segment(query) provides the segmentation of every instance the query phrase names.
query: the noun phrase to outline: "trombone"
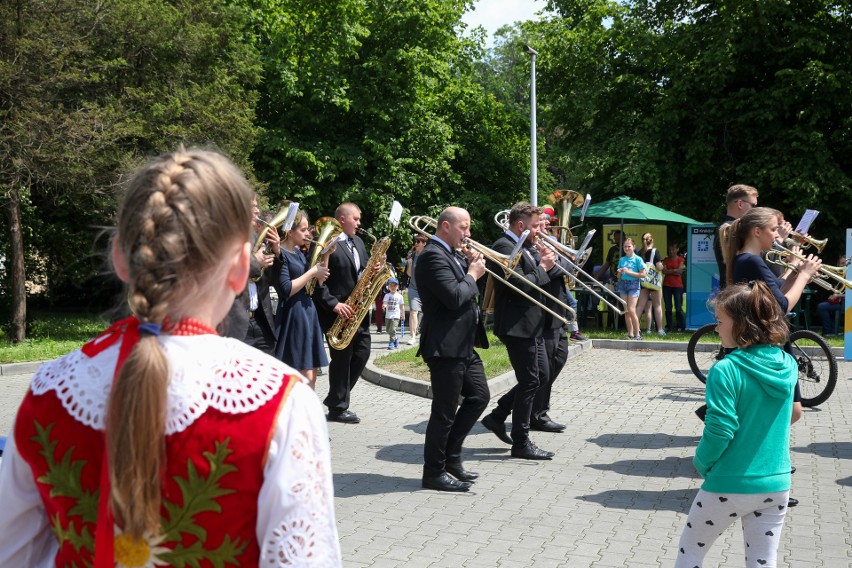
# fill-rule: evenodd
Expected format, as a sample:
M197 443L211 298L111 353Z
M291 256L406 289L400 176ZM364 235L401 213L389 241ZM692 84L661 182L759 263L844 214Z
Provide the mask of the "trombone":
M790 246L798 246L804 249L812 246L816 249L817 253L821 253L826 245L829 238L818 240L805 234L803 234L795 231L790 233L788 237L785 241L785 244L790 244Z
M620 315L624 315L624 309L607 300L603 295L594 290L592 286L577 277L578 273L600 287L602 291L606 293L622 305L626 306L626 301L606 286L595 279L581 268L588 259L592 249L588 248L578 257L579 251L573 249L552 238L537 236L535 242L549 249L569 265L570 271L558 263L555 264L565 276L581 286ZM494 218L495 223L504 230L508 230L508 210L504 210L497 213ZM571 260L572 256L577 258L577 262Z
M848 267L840 267L828 265L822 265L812 279L811 282L835 294L843 295L846 289L852 288L852 280L845 279ZM801 260L807 260L804 256L786 248L777 245L767 252L765 258L767 262L782 266L795 272L798 270L798 266L791 263L790 258Z
M497 252L467 237L463 242L464 245L480 253L485 259L501 266L504 274L502 276L490 269L486 266L485 270L490 276L539 307L546 311L559 320L566 324L576 319L576 311L553 295L525 279L519 274L514 271L520 259L520 255L509 256ZM410 217L408 221L410 228L418 233L431 238L432 234L426 231L430 228L437 229L437 222L434 218L419 215ZM570 320L508 281L510 276L517 278L538 293L543 295L560 309L569 314Z

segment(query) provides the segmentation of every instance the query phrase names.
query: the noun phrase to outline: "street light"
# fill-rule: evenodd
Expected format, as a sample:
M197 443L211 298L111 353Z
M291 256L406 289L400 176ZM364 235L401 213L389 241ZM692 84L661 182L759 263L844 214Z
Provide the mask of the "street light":
M531 141L531 163L530 186L530 201L533 206L537 206L537 150L536 127L536 90L535 83L536 75L535 66L537 51L528 45L525 45L523 50L531 56L531 106L530 115L531 127L530 131Z

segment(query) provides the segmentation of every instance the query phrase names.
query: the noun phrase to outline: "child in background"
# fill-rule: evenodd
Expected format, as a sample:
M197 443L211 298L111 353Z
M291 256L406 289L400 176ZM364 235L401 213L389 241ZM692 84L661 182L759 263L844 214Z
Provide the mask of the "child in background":
M397 336L397 330L400 323L404 317L404 300L402 295L398 291L399 284L397 278L391 278L388 282L388 286L389 292L384 296L383 303L383 308L385 316L385 322L389 338L388 350L392 350L398 348L399 344L399 339Z
M619 282L619 295L626 303L625 321L628 333L628 339L641 341L640 324L636 309L637 304L640 293L640 281L647 275L643 259L635 254L635 245L632 238L626 238L623 243L624 256L619 260L617 271Z
M684 289L682 277L684 269L685 259L678 255L678 243L671 243L668 247L668 255L663 261L663 294L666 317L666 331L685 331L685 321L683 309L683 299Z
M742 519L747 567L775 567L781 532L786 514L790 485L789 437L794 388L798 375L798 366L794 358L782 350L788 331L785 315L768 286L763 281L753 281L748 284L730 285L719 293L715 301L717 331L723 346L734 350L709 370L706 386L707 411L704 430L693 461L704 482L692 505L680 540L675 568L689 568L700 566L711 545L737 519Z

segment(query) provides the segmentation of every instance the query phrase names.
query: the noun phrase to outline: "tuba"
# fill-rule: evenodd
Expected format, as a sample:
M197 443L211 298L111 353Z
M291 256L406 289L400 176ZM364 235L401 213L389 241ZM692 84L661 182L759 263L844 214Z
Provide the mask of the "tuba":
M548 198L554 209L561 224L554 227L560 229L559 238L560 244L565 245L571 248L575 248L575 238L571 231L570 225L571 219L571 212L574 207L582 207L585 200L584 196L578 192L571 190L555 190Z
M372 246L369 259L363 269L359 279L345 303L354 310L354 315L350 320L338 316L327 333L328 342L330 347L337 350L345 349L351 342L379 292L391 277L392 273L385 261L385 257L391 242L390 238L384 237L377 240ZM381 265L380 270L375 267Z
M334 249L329 250L324 257L320 258L322 251L335 239L341 234L342 228L340 224L335 218L325 216L320 218L315 222L314 226L317 236L315 240L308 266L308 271L319 263L327 263L328 257ZM308 296L312 295L317 282L313 277L305 286Z

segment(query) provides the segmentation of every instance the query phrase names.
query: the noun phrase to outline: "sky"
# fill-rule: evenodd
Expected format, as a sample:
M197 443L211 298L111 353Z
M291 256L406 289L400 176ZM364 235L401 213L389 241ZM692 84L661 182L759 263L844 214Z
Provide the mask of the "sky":
M536 19L535 12L542 10L545 6L545 0L477 0L474 11L464 15L463 21L472 28L480 25L485 28L489 35L488 45L492 45L493 33L499 28L505 25L510 25L517 21Z

